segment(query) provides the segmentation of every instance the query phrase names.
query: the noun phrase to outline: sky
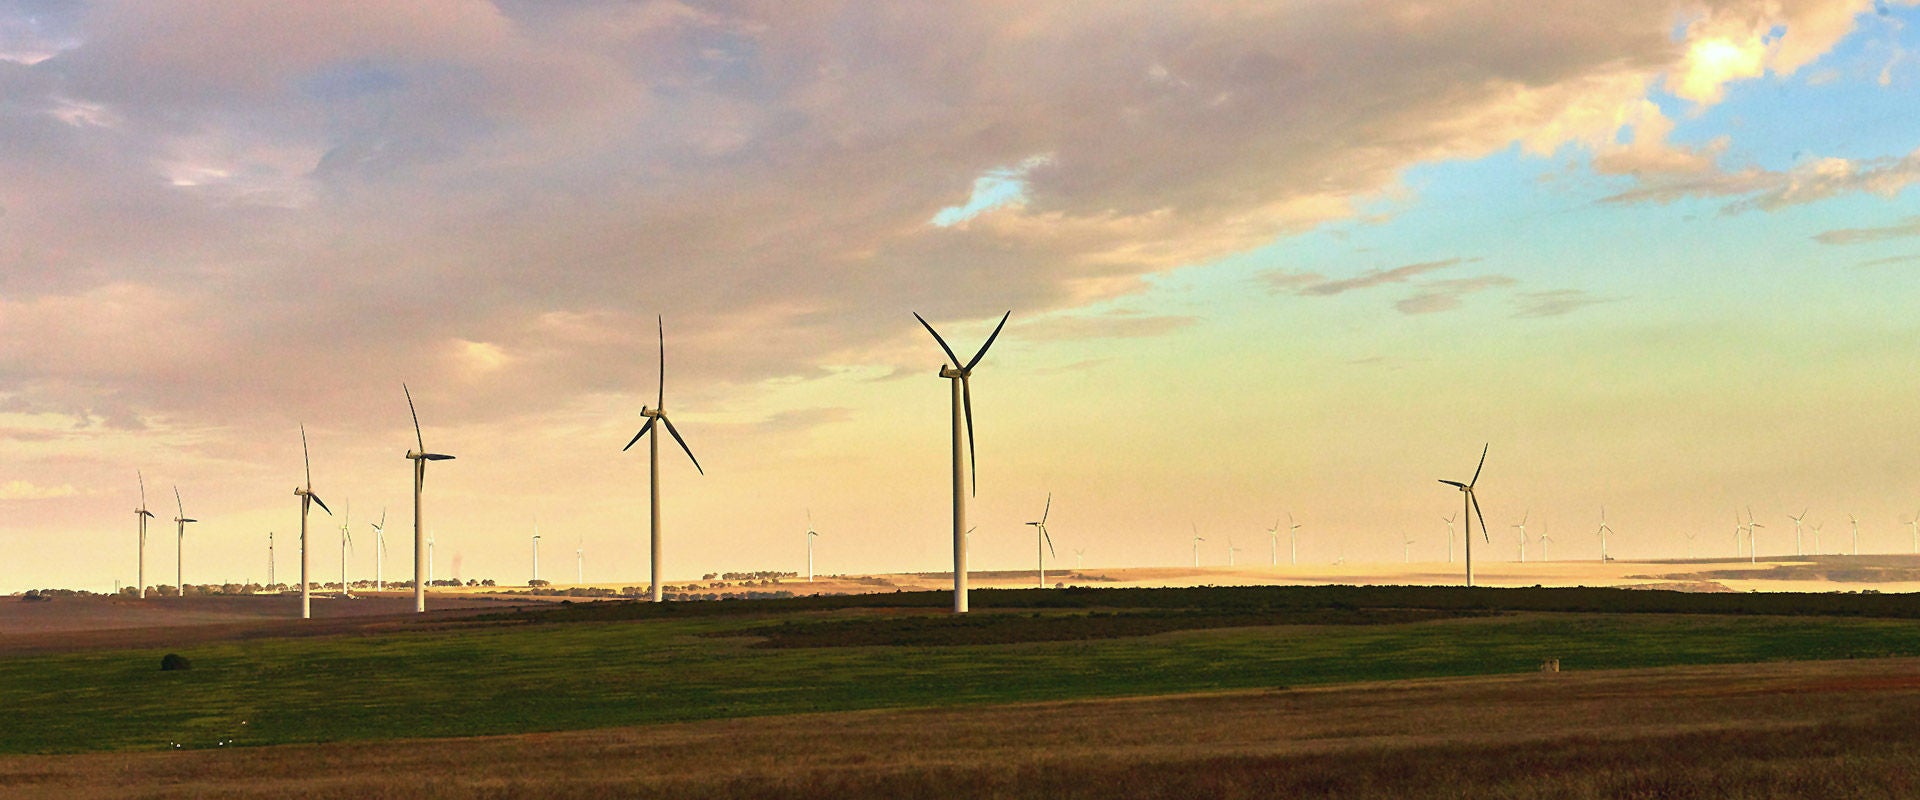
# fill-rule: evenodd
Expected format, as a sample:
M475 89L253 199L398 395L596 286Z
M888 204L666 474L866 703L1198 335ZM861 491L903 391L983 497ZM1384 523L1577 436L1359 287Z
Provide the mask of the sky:
M1603 506L1616 558L1733 554L1736 510L1757 515L1761 554L1792 552L1792 513L1823 526L1822 550L1850 549L1854 513L1863 552L1912 552L1920 503L1920 363L1920 7L1858 0L1221 2L357 2L0 0L0 593L55 586L103 590L135 580L137 480L159 518L148 547L149 582L173 572L174 487L196 523L183 544L188 582L263 580L273 531L282 581L296 565L302 424L311 440L314 490L352 523L351 577L370 577L383 511L389 575L410 572L410 387L429 448L458 456L429 470L425 504L441 575L525 581L537 523L545 578L606 583L645 581L648 465L642 445L622 453L659 386L656 325L665 324L667 408L706 472L663 448L665 571L671 581L722 571L803 570L809 513L822 573L950 569L949 400L940 351L911 315L922 313L966 356L1008 309L1013 317L972 378L979 468L972 567L1032 567L1032 520L1047 500L1062 564L1082 550L1087 567L1188 564L1197 531L1205 564L1269 557L1268 527L1293 514L1303 563L1352 562L1444 559L1448 515L1484 444L1490 451L1480 490L1496 558L1512 557L1521 518L1556 558L1597 558ZM341 516L315 521L315 579L337 577Z

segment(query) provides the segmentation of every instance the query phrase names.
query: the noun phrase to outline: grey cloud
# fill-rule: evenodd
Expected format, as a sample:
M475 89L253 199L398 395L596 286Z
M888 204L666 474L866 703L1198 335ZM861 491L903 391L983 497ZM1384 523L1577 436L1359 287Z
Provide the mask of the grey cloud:
M1910 254L1908 255L1884 257L1862 262L1859 266L1865 267L1872 266L1879 266L1920 261L1920 254Z
M1518 283L1517 279L1500 275L1489 275L1476 277L1432 282L1424 285L1422 291L1395 303L1395 308L1404 314L1413 315L1450 310L1459 307L1464 296L1489 289L1514 285Z
M1920 216L1913 216L1895 225L1865 228L1838 229L1823 232L1812 237L1817 241L1824 244L1853 244L1916 236L1920 236Z
M1768 211L1815 202L1840 195L1868 192L1890 197L1920 180L1920 149L1904 156L1857 160L1819 159L1780 172L1751 168L1735 171L1716 170L1679 177L1649 177L1632 189L1601 199L1608 204L1667 203L1690 197L1723 197L1731 199L1721 212L1731 214L1755 210Z
M1353 290L1373 287L1393 283L1404 283L1425 274L1466 262L1457 257L1448 259L1411 264L1390 269L1369 271L1353 278L1309 284L1297 290L1299 294L1314 296L1330 296Z
M1575 289L1562 289L1545 291L1520 293L1516 299L1516 317L1527 318L1555 317L1565 315L1589 306L1617 301L1622 298L1597 296L1585 290Z

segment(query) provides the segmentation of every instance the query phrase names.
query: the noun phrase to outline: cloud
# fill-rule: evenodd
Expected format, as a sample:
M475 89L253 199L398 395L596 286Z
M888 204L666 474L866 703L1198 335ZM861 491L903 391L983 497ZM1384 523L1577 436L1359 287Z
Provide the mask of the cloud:
M1894 256L1878 258L1862 262L1859 266L1865 267L1872 266L1882 266L1901 263L1920 262L1920 254L1908 254L1910 255Z
M1298 294L1310 296L1331 296L1358 289L1363 289L1393 283L1405 283L1419 276L1466 262L1457 257L1441 260L1416 263L1388 269L1371 270L1353 278L1312 283L1295 290Z
M1854 160L1838 158L1815 159L1787 170L1775 171L1752 168L1735 171L1714 170L1703 174L1651 177L1635 188L1602 199L1604 203L1620 204L1645 202L1668 203L1691 197L1736 197L1723 210L1725 214L1756 210L1769 211L1810 203L1842 195L1866 192L1892 197L1920 180L1920 148L1904 156Z
M1585 290L1575 289L1562 289L1536 292L1522 292L1516 298L1516 318L1541 318L1562 316L1592 305L1615 302L1621 298L1597 296Z
M1914 216L1894 225L1878 227L1828 230L1812 237L1817 241L1823 244L1843 245L1882 241L1892 239L1920 236L1920 216Z
M1424 285L1419 293L1396 302L1395 306L1402 314L1415 315L1449 310L1459 307L1464 296L1495 288L1515 285L1519 282L1511 277L1499 275L1489 275L1477 277L1433 282Z
M842 407L821 407L815 408L792 409L778 412L751 425L751 433L761 435L803 432L822 426L842 422L852 418L852 410Z
M73 486L66 484L55 486L42 486L21 480L12 480L0 485L0 501L17 500L41 500L72 496L79 493Z

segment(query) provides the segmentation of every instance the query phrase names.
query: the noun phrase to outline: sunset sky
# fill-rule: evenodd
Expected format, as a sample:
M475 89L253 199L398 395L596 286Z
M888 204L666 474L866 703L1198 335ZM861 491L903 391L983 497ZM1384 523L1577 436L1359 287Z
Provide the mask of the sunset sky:
M1013 319L974 377L979 473L973 567L1030 568L1031 528L1048 493L1063 563L1182 565L1197 525L1206 562L1267 558L1266 528L1289 511L1302 521L1301 560L1399 561L1404 533L1419 560L1445 560L1444 523L1483 443L1491 446L1481 490L1499 558L1512 558L1515 522L1549 526L1554 557L1596 559L1602 505L1620 558L1682 555L1693 532L1702 554L1732 555L1735 508L1759 515L1761 554L1792 551L1790 514L1810 507L1831 552L1858 513L1863 551L1908 552L1920 487L1920 7L1848 0L1538 2L570 2L147 0L131 3L0 0L0 592L133 582L138 469L156 515L149 582L173 579L173 485L188 503L187 581L264 580L267 532L278 532L280 578L295 576L301 422L312 438L315 491L354 520L354 578L372 575L371 522L387 510L389 576L410 570L409 384L431 448L459 458L429 470L426 505L442 574L524 581L537 517L544 577L571 580L579 546L590 582L644 582L648 468L642 445L622 454L656 388L655 316L667 330L667 407L708 473L663 450L667 575L803 567L810 508L821 572L932 571L950 567L947 383L936 376L944 356L909 313L925 314L965 357L1009 308ZM320 518L315 577L338 579L338 517Z

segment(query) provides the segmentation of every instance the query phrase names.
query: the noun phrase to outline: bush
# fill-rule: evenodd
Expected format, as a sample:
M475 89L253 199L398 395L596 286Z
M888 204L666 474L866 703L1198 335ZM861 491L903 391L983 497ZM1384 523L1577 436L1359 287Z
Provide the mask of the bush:
M189 660L183 656L175 653L167 653L161 660L161 671L169 671L186 670L191 669L191 664Z

